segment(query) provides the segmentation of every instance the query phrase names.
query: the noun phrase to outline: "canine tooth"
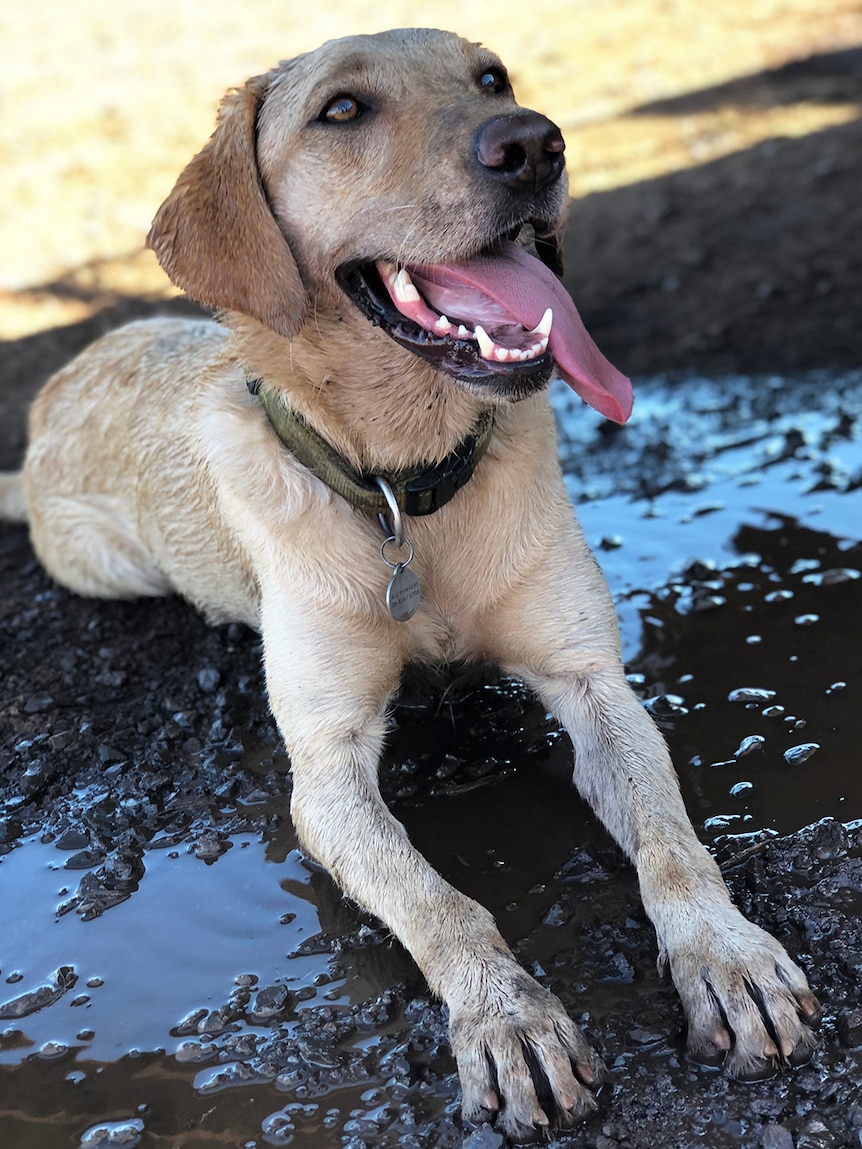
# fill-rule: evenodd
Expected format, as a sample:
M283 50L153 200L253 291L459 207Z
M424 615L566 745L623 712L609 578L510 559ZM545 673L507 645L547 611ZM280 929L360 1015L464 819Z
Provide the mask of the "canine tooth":
M495 345L493 341L481 326L477 324L474 329L475 337L478 343L481 357L487 359L495 358Z
M551 308L547 308L538 325L532 330L531 334L535 334L543 337L546 342L551 332L553 319L553 313Z
M402 268L398 273L394 280L393 287L396 295L399 301L405 303L410 303L417 302L420 298L419 292L415 287L406 269Z

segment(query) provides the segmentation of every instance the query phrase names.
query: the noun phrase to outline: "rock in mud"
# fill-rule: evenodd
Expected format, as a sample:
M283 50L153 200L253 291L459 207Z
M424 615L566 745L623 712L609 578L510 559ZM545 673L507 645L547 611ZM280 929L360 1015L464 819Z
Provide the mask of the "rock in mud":
M61 967L54 976L53 985L44 985L0 1005L0 1019L6 1020L19 1019L27 1016L54 1003L76 984L78 976L73 967Z

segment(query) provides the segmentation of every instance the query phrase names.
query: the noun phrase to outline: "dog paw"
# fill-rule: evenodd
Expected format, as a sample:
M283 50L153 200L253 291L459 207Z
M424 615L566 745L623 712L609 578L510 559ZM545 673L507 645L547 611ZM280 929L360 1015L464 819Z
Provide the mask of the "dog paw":
M464 1118L473 1121L496 1120L497 1127L514 1140L523 1141L546 1135L551 1128L567 1128L590 1116L598 1106L592 1090L599 1086L605 1075L604 1065L557 999L520 969L504 990L465 1008L450 1008L450 1036L462 1086Z
M805 976L775 939L734 911L721 923L712 922L693 943L667 949L667 960L688 1019L688 1052L693 1059L706 1064L723 1064L733 1076L743 1080L760 1080L789 1065L802 1065L810 1059L817 1041L810 1027L819 1020L820 1006L809 988Z

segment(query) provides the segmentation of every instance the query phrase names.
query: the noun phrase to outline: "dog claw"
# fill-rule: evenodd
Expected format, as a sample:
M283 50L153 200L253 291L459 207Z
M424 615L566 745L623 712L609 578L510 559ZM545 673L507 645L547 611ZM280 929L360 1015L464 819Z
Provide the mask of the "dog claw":
M496 1117L496 1127L516 1141L547 1135L554 1125L567 1128L590 1115L597 1105L589 1086L601 1077L601 1062L557 1000L517 969L501 1003L485 1000L465 1011L450 1008L450 1036L463 1086L464 1116L471 1121Z
M731 1037L727 1030L723 1028L718 1028L712 1035L711 1040L716 1049L726 1051L731 1048Z
M584 1084L591 1086L596 1085L598 1081L598 1077L592 1066L586 1062L580 1061L576 1063L576 1069L578 1076ZM570 1108L575 1104L575 1100L574 1099L566 1103L566 1108Z
M819 1020L822 1012L820 1003L814 995L809 994L799 1001L799 1009L803 1016L812 1024L816 1024Z
M711 922L692 945L690 939L684 952L677 956L669 946L671 971L689 1021L689 1054L695 1061L715 1065L723 1063L729 1073L743 1080L764 1080L783 1066L800 1064L810 1056L816 1039L807 1022L816 1018L817 1008L803 975L774 938L730 908L725 911L727 928L720 930Z

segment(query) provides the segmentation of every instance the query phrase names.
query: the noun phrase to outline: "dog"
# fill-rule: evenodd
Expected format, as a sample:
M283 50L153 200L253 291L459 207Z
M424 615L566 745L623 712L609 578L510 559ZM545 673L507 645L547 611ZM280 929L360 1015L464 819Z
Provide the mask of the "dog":
M556 999L520 968L487 911L437 875L381 800L376 775L390 705L407 662L488 661L521 678L556 716L574 743L574 783L637 869L642 898L685 1010L689 1053L744 1078L810 1056L818 1007L804 976L776 941L734 909L717 868L688 821L665 743L626 682L611 598L565 498L546 386L554 371L605 417L624 423L632 406L631 384L596 350L560 280L560 241L567 200L563 137L551 120L517 105L504 67L494 53L449 33L412 29L329 41L228 93L211 140L189 163L156 216L147 240L167 273L188 295L221 313L221 321L156 319L133 323L101 339L48 382L33 405L24 472L3 477L0 499L6 518L27 517L35 550L52 576L81 595L111 597L182 594L215 623L242 621L262 633L268 699L292 761L291 811L300 840L351 898L387 924L446 1004L467 1119L491 1119L516 1140L579 1121L594 1111L603 1065Z

